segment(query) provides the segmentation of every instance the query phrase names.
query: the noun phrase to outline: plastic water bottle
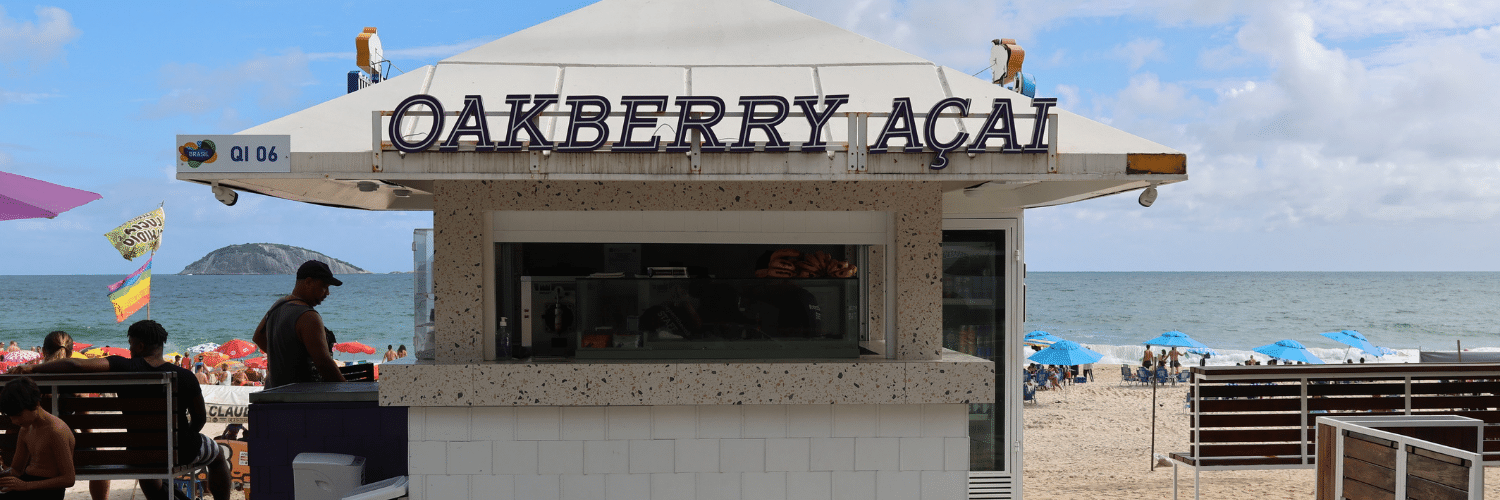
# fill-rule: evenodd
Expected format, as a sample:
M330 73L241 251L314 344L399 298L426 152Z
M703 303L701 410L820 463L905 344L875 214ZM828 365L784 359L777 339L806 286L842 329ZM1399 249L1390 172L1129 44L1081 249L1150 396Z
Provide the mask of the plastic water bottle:
M512 356L510 328L506 317L500 317L496 335L496 360L509 360Z

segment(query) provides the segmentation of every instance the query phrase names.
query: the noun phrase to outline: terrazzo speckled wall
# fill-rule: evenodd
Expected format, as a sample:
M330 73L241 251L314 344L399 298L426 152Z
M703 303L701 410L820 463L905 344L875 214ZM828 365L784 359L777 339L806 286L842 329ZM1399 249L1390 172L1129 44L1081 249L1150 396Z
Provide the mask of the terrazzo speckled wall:
M939 359L941 350L941 251L942 193L937 182L697 182L497 181L441 180L434 182L434 219L435 237L434 290L436 297L436 361L440 363L474 363L482 360L483 274L484 212L499 210L604 210L637 211L654 210L751 211L777 210L888 211L895 215L897 319L896 353L903 360ZM872 330L872 336L884 335Z

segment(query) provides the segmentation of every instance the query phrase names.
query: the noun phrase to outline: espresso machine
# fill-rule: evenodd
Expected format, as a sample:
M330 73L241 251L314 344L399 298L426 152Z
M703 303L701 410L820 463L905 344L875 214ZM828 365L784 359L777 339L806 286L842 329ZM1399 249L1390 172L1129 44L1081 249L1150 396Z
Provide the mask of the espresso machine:
M577 296L576 277L538 276L521 276L521 345L529 347L533 356L573 356L576 347L574 343L577 337Z

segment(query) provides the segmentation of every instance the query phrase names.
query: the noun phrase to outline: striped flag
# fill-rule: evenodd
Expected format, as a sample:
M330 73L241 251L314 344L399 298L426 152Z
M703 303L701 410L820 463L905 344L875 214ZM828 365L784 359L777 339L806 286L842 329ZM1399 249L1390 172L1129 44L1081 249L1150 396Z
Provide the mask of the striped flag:
M151 270L151 260L149 257L145 264L134 273L120 281L108 286L108 297L113 305L118 322L122 322L150 302Z

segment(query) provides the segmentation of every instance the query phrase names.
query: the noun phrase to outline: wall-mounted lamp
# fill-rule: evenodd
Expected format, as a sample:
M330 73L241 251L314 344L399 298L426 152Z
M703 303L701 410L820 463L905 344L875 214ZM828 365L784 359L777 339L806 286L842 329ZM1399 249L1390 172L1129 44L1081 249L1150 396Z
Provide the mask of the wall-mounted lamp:
M233 189L228 187L222 186L216 181L211 184L211 190L217 200L227 206L234 206L237 202L238 197L237 192Z
M1153 182L1141 193L1138 199L1139 204L1144 207L1150 207L1156 201L1158 194L1156 187L1157 183Z

